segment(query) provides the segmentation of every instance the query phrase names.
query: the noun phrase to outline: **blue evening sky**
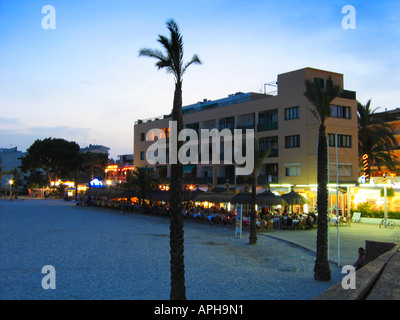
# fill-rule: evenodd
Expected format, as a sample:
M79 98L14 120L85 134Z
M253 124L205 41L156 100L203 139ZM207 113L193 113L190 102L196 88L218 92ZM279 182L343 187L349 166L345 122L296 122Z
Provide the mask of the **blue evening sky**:
M184 77L183 96L184 106L205 99L219 99L236 92L264 92L264 83L275 81L278 74L306 67L319 68L344 74L345 89L357 91L357 99L364 104L371 98L373 107L392 109L399 107L400 59L400 0L379 1L323 0L249 0L245 1L207 0L138 1L134 0L0 0L0 147L16 146L23 152L37 139L57 137L75 141L82 147L92 144L101 144L110 147L110 157L133 152L133 125L136 120L149 118L169 113L172 107L174 83L172 76L154 67L155 60L137 56L141 48L161 48L156 41L158 34L170 35L164 24L168 18L174 18L180 26L185 45L185 57L188 61L194 53L198 54L204 64L191 66ZM356 11L356 29L342 29L342 8L346 5L353 5ZM56 11L56 29L42 29L42 20L47 15L41 11L44 5L52 5Z

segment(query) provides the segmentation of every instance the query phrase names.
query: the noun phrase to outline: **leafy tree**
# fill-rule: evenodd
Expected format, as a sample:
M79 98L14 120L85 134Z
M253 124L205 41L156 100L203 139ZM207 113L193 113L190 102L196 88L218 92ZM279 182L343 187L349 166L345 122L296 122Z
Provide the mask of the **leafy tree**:
M81 153L81 158L82 174L89 180L91 180L95 178L95 177L100 178L104 178L105 175L104 170L107 165L108 161L108 154L98 153L87 152L82 154Z
M28 188L37 187L35 188L40 188L46 185L47 181L45 174L40 169L36 169L36 170L31 171L27 179L27 182Z
M393 154L393 150L397 148L397 142L394 133L393 128L375 115L377 109L371 110L371 99L364 105L358 102L357 106L358 118L358 124L359 152L360 162L362 163L364 155L367 155L366 174L368 181L370 176L371 165L376 165L380 170L383 165L391 171L395 169L397 157Z
M80 149L78 144L74 142L70 142L63 139L55 138L47 138L43 140L36 140L27 150L27 154L25 157L21 158L23 171L32 171L36 169L43 169L47 175L49 185L51 184L52 178L56 181L61 178L62 178L72 169L79 165L79 151Z
M157 41L164 47L165 53L157 49L150 49L146 48L139 51L139 56L145 56L157 59L156 66L159 69L165 69L168 73L173 75L175 82L175 86L172 115L173 121L177 121L177 129L179 133L183 128L182 101L182 85L183 75L187 69L192 64L201 64L200 60L196 54L188 63L184 63L183 54L184 53L182 36L177 24L173 19L169 19L166 24L170 34L170 38L159 34ZM184 237L182 207L183 194L182 187L182 164L178 162L179 163L171 165L171 197L170 220L171 273L171 287L170 300L182 300L186 299L185 288L184 254ZM178 151L183 143L178 140Z
M315 280L320 281L330 281L331 277L331 272L328 259L328 222L327 215L328 211L327 166L327 145L325 121L331 114L331 110L330 106L332 101L337 97L340 91L340 87L336 85L327 86L324 90L315 82L305 80L306 90L305 95L314 107L309 109L319 122L318 142L317 179L318 186L317 197L318 220L317 237L317 249L314 273Z

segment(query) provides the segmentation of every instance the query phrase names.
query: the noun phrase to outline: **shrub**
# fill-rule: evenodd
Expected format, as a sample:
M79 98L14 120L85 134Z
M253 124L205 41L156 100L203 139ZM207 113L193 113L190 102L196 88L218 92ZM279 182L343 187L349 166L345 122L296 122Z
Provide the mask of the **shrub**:
M371 208L371 204L370 206L369 202L366 202L358 204L357 209L361 214L362 217L368 217L370 216L372 211Z

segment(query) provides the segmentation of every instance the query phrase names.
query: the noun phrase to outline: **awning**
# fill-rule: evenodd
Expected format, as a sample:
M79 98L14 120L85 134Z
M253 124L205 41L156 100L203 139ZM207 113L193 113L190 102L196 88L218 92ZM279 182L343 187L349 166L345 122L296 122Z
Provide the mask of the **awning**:
M195 167L196 169L196 164L192 164L190 165L184 165L183 168L183 173L191 173L191 172Z

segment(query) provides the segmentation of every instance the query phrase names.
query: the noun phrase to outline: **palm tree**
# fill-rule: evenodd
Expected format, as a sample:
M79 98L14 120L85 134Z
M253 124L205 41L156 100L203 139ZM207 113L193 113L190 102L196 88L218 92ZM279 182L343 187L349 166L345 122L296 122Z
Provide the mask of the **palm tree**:
M395 164L396 157L391 153L397 146L397 142L392 127L376 116L374 112L378 109L371 110L371 99L364 105L358 102L357 106L358 118L358 125L359 129L358 133L359 141L359 149L360 163L365 159L365 176L369 181L371 165L373 164L377 165L380 171L381 166L386 166L390 171L395 169L396 162Z
M128 185L138 187L140 192L139 193L139 202L142 206L143 204L144 199L146 199L146 192L154 188L154 187L157 183L158 182L154 175L152 171L148 170L147 166L145 167L138 167L133 171L129 173L128 174L126 180Z
M251 173L252 181L251 203L250 206L250 229L249 244L253 245L257 243L257 234L256 217L256 213L255 208L257 197L256 191L257 181L257 176L265 159L269 156L274 146L270 146L265 150L259 150L258 145L258 141L256 141L254 149L254 165L252 175Z
M145 56L157 59L156 66L159 70L165 68L167 72L173 75L175 80L175 86L172 115L172 119L177 122L177 129L179 133L183 128L182 101L182 78L184 73L191 64L200 64L201 62L197 55L194 55L190 61L185 64L183 60L183 39L177 24L173 19L169 19L166 23L167 27L170 32L170 39L160 34L157 41L165 48L165 53L157 49L141 49L138 56ZM182 207L183 194L182 187L182 164L178 162L179 163L171 165L171 189L170 228L171 273L171 287L170 300L182 300L186 299L185 288L184 260L184 237ZM177 146L179 150L183 142L178 141Z
M318 149L317 180L318 185L317 200L318 219L317 240L317 248L315 265L314 270L314 279L318 281L330 281L331 277L331 272L328 259L328 225L327 214L328 210L327 167L327 145L325 121L331 114L331 110L330 106L332 101L339 95L340 87L336 85L327 86L324 90L315 82L305 80L306 90L304 94L309 100L313 106L310 110L319 123L318 144Z

